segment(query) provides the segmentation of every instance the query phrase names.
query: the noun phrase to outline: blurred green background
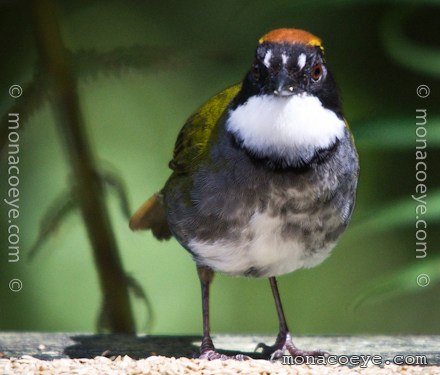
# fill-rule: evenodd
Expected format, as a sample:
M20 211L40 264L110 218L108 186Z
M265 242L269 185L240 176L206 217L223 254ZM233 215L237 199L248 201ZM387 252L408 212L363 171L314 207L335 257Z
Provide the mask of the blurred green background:
M59 20L65 45L70 50L77 74L79 96L87 130L100 166L110 169L124 181L132 211L163 186L170 172L167 166L177 134L187 117L210 96L243 78L252 61L258 37L276 27L304 28L323 38L327 61L341 88L345 113L357 141L361 167L357 205L352 223L330 258L317 268L297 271L278 280L291 330L296 334L417 333L440 333L439 253L440 235L439 163L440 151L440 1L252 1L236 0L130 1L59 1ZM0 223L0 330L41 331L95 331L102 300L90 246L80 215L76 211L47 239L31 262L28 253L38 236L41 221L59 194L72 186L69 164L45 88L37 84L30 100L20 107L20 262L8 263L7 236L7 207L2 198L7 197L6 151L1 151L0 194L2 201ZM201 309L199 283L191 257L175 241L157 242L150 233L131 233L115 193L106 197L125 270L142 285L154 312L150 334L192 334L201 332ZM212 332L277 333L277 320L267 279L233 278L217 275L212 289ZM34 38L33 17L26 1L0 1L1 46L0 105L2 117L16 102L7 92L14 83L24 87L35 78L37 54ZM415 259L415 204L410 195L415 193L415 135L416 109L428 109L428 250L426 259ZM149 316L143 304L132 298L138 332L147 332ZM21 278L24 289L15 293L8 289L9 279ZM424 288L416 284L417 274L428 273L432 282ZM428 85L432 93L423 100L415 92L420 84Z

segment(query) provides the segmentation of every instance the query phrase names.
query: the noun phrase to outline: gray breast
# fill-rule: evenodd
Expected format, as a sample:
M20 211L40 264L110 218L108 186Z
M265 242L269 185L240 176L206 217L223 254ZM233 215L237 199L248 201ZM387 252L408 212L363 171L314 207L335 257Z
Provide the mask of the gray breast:
M183 176L165 196L169 212L168 218L172 232L182 245L192 253L199 264L204 264L224 273L258 276L269 276L292 271L297 268L313 266L324 259L348 224L354 205L358 166L354 149L347 131L345 137L323 160L319 159L304 168L276 169L269 167L262 161L254 159L236 144L227 133L220 135L219 141L211 151L210 160L202 164L194 176ZM184 191L184 178L192 178L191 191Z

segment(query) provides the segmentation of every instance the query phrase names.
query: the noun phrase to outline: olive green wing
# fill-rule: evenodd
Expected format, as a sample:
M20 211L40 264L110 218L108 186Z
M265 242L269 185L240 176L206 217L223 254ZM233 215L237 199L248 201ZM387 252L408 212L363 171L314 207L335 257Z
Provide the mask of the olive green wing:
M237 84L224 90L210 99L195 112L187 121L179 133L176 141L172 159L168 166L176 173L187 173L195 166L206 151L209 143L210 138L216 125L231 101L240 90L242 84Z
M240 89L241 85L235 85L221 92L210 99L194 114L189 118L181 130L177 138L174 150L173 159L169 162L170 168L174 171L173 175L187 173L197 166L200 159L206 152L209 145L210 138L219 120L227 108L231 101ZM154 195L141 206L132 217L130 221L130 228L133 230L152 230L155 237L161 240L170 238L172 235L168 225L162 192Z

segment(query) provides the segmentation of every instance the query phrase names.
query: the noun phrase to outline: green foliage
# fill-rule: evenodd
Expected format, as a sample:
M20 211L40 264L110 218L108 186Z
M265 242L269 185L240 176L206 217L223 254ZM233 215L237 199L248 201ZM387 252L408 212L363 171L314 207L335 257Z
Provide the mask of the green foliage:
M397 116L384 119L377 119L365 121L356 124L354 134L357 146L362 149L382 150L384 149L392 151L399 150L413 150L415 142L415 128L413 124L408 124L407 118ZM440 148L440 117L429 117L429 128L427 138L430 148Z
M403 29L403 25L411 16L413 11L418 8L411 7L407 7L402 9L392 11L384 18L382 30L382 39L386 50L391 57L399 64L407 68L435 78L440 78L440 49L435 49L427 47L420 43L413 42L405 36ZM440 4L438 1L433 3Z
M400 11L393 10L384 18L382 30L382 38L386 51L396 62L404 67L429 76L440 78L440 49L435 50L411 41L404 35L403 25L411 15L414 8L409 7ZM357 307L366 302L382 297L399 296L408 293L420 293L424 290L416 281L419 274L427 274L430 278L430 288L440 281L440 257L430 256L428 259L405 267L398 271L375 280L368 284L352 304ZM415 128L412 124L412 130L405 127L405 120L401 118L389 118L360 126L356 134L357 144L361 147L377 149L398 150L413 150L415 145ZM363 233L367 232L374 233L385 232L403 227L407 228L414 225L415 219L415 202L408 197L405 198L377 211L368 218L358 223L354 231L361 229ZM423 218L430 226L440 222L440 189L429 191L427 205L428 209ZM440 147L440 117L430 117L427 140L430 150Z
M360 293L351 306L355 309L359 308L361 305L375 302L383 298L399 297L405 294L416 293L421 293L431 288L439 287L436 284L440 283L440 256L435 256L428 260L409 266L391 274L374 280ZM427 274L430 282L426 282L423 278Z
M351 236L373 235L401 228L407 228L414 225L415 221L415 210L416 202L409 196L382 208L376 208L371 210L366 214L364 219L359 221L353 225L351 232ZM440 189L429 192L427 204L428 209L423 218L430 224L435 224L440 222Z

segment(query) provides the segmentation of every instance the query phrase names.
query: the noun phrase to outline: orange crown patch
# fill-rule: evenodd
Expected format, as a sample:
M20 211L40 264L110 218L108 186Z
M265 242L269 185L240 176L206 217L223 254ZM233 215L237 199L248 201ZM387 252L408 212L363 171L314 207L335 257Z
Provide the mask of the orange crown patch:
M309 32L299 29L280 28L271 31L259 39L259 44L266 42L283 43L283 42L290 43L297 43L304 44L312 46L318 46L322 48L321 40L317 37Z

